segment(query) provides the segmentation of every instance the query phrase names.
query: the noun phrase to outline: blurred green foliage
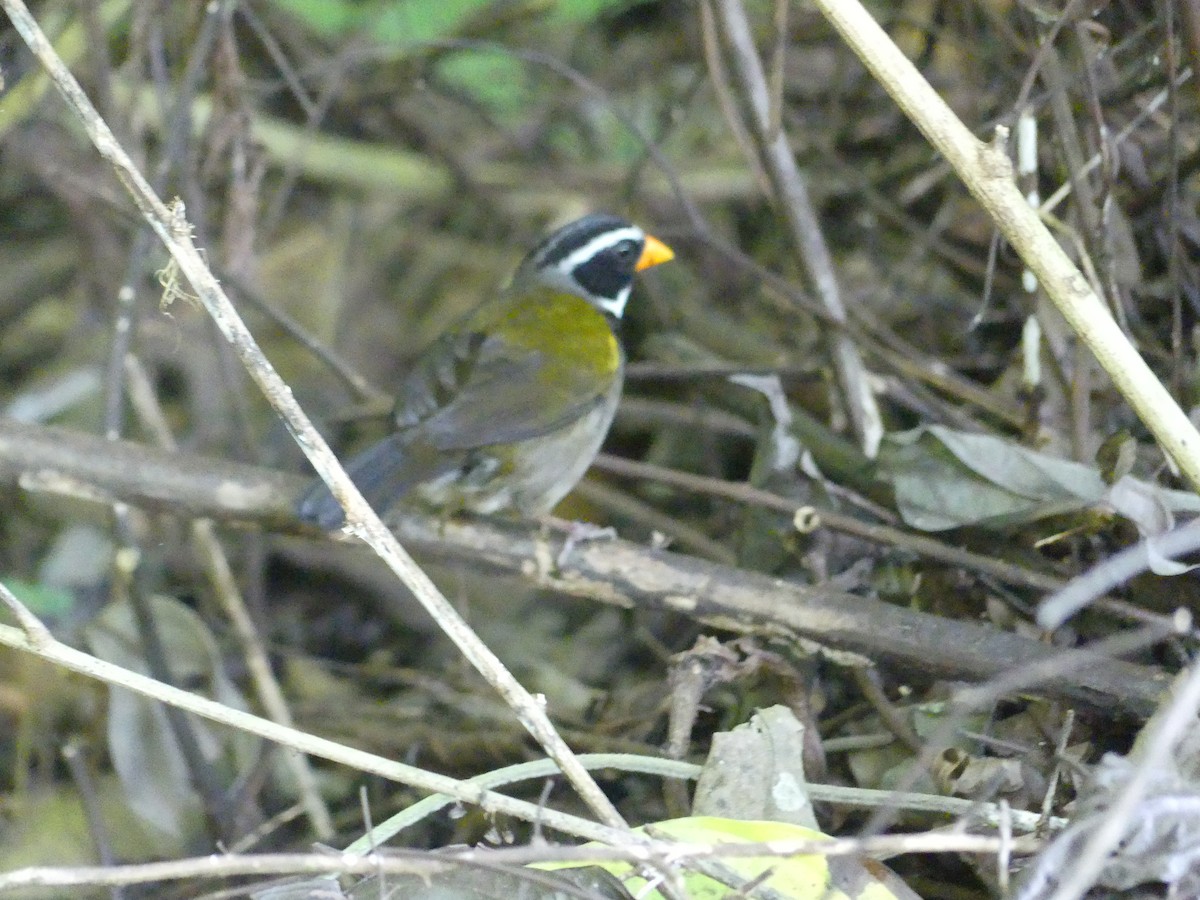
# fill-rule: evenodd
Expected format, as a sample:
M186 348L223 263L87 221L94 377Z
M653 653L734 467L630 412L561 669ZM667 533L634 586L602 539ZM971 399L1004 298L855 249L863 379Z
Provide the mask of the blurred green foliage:
M67 614L73 608L74 599L70 592L64 589L26 581L15 578L6 578L5 583L11 592L32 612L40 618L56 618Z
M275 0L275 4L293 14L316 34L331 39L356 34L385 47L414 48L424 44L464 37L478 30L471 27L474 15L486 10L487 17L543 15L550 27L562 27L589 22L632 5L630 0L517 0L499 7L472 0L411 0L407 2L384 0ZM439 62L439 74L500 116L516 116L525 105L523 64L514 57L481 49L454 53Z

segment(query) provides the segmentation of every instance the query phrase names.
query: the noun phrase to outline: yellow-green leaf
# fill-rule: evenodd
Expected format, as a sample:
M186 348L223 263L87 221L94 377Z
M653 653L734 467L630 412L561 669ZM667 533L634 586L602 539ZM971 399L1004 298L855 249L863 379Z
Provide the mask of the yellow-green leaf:
M783 896L797 900L897 900L914 896L909 892L899 895L859 863L841 858L838 866L832 868L827 857L811 854L787 858L771 857L732 858L723 860L725 866L748 880L755 879L770 869L772 874L761 883ZM690 817L656 823L651 827L656 835L663 835L688 844L761 843L775 841L826 840L830 838L820 832L783 822L729 819L714 817ZM683 878L690 900L722 900L742 895L719 882L697 873L689 873ZM607 863L600 866L621 878L631 894L653 900L663 900L658 891L643 893L647 882L627 863ZM593 863L553 863L538 868L557 869L588 865ZM646 834L646 827L634 829L635 833ZM846 870L845 862L853 863L853 871Z

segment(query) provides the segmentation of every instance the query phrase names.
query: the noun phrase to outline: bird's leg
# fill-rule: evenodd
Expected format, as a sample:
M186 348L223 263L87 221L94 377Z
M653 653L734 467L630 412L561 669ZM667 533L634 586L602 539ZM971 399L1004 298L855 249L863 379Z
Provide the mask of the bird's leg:
M619 536L612 526L599 526L592 523L561 519L550 515L538 517L545 532L553 531L566 534L562 547L554 561L559 569L563 568L578 545L589 541L600 540L614 540Z

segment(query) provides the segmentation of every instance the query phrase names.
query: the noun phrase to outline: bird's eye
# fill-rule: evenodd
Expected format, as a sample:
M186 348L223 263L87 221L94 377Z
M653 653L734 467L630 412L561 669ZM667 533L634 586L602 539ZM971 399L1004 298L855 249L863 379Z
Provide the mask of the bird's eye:
M637 251L635 242L628 240L619 242L612 250L621 260L627 260L634 257Z

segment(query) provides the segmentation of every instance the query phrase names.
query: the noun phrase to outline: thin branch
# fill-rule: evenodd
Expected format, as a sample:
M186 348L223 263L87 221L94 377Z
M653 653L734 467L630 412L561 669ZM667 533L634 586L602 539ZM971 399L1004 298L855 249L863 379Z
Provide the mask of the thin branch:
M235 350L261 391L285 422L302 450L346 510L347 528L371 547L418 599L451 640L516 713L520 721L561 768L587 805L609 826L624 827L624 820L590 775L577 762L538 701L522 687L379 520L252 337L195 246L180 203L168 208L151 188L53 48L21 0L0 0L16 29L39 60L84 127L101 156L108 161L222 333Z
M998 129L997 142L991 145L978 141L857 0L814 0L815 4L889 94L929 140L942 153L1037 278L1060 311L1097 358L1114 383L1195 489L1200 487L1200 433L1118 327L1102 301L1025 200L1014 181L1011 163L1003 146L1006 129Z
M192 544L205 569L220 604L231 624L259 702L272 720L289 727L294 723L281 687L275 677L265 648L247 608L228 559L218 539L211 519L197 518L191 521ZM178 453L178 447L145 371L137 358L131 355L125 360L125 377L132 406L143 424L163 448ZM334 833L331 815L320 794L316 779L306 758L299 754L285 753L285 763L292 773L316 837L327 842Z
M827 588L815 588L621 541L593 542L576 549L558 571L548 572L536 560L554 559L558 546L547 552L545 536L525 524L481 519L450 521L408 514L397 523L406 541L425 555L510 574L546 588L619 605L672 610L711 620L725 628L764 626L807 637L914 672L974 681L1055 658L1061 651L1030 639L966 621L955 621ZM305 484L300 477L216 459L168 454L128 442L110 442L68 430L0 421L0 477L26 486L110 502L114 495L133 503L184 515L253 521L289 531L297 528L292 500ZM1151 713L1164 686L1152 668L1093 657L1083 669L1041 685L1043 692L1112 711L1114 707L1142 717ZM1157 616L1159 634L1172 631L1170 618Z
M1105 594L1143 572L1151 569L1156 559L1169 559L1193 553L1200 548L1200 520L1194 520L1167 533L1155 536L1152 540L1144 540L1109 557L1075 578L1041 603L1037 616L1038 625L1051 631L1063 624L1067 619ZM1190 614L1186 607L1181 607L1177 614L1190 618Z
M1003 812L998 804L938 795L850 787L809 782L804 785L804 792L811 801L863 808L886 808L953 816L975 823L999 826ZM669 779L696 780L703 770L700 765L679 760L620 753L579 754L580 761L591 771L602 769L647 774ZM401 831L425 819L454 802L452 797L433 795L407 807L373 829L373 833L359 838L345 849L344 853L365 853L390 840ZM537 760L509 766L471 778L469 784L495 789L525 780L550 778L558 773L551 760ZM1026 833L1043 830L1059 831L1066 827L1067 820L1022 810L1010 810L1008 814L1014 828Z
M844 326L847 316L831 254L825 241L820 220L810 198L806 182L797 164L785 133L772 125L771 94L762 63L754 44L748 19L740 0L705 0L712 3L726 45L735 84L748 110L749 129L758 143L763 165L768 175L796 254L816 289L817 296L834 320ZM868 457L875 457L883 434L883 424L859 351L847 333L830 332L830 351L842 396L861 446Z
M281 854L210 856L113 867L31 867L0 875L0 891L17 888L125 885L184 879L293 874L374 874L379 872L433 876L457 863L516 866L545 862L603 863L616 862L640 863L662 858L696 861L730 858L817 856L834 857L872 857L919 853L995 854L1005 847L998 837L940 832L859 838L825 838L749 843L692 844L656 841L618 847L539 845L499 849L395 852L360 857L343 854ZM1038 841L1019 839L1010 842L1009 850L1028 854L1037 847Z
M844 513L806 504L802 510L818 519L817 527L826 528L897 549L918 554L927 558L989 576L1006 583L1039 590L1055 590L1063 587L1063 581L1056 577L949 545L925 535L915 534L890 525L867 522ZM770 509L790 515L797 515L802 511L794 501L750 485L737 483L602 454L595 467L618 477L642 479L709 496L720 497L740 503Z
M551 809L464 784L457 780L400 763L295 729L288 727L163 683L74 649L52 638L38 647L18 628L0 624L0 645L36 655L40 658L105 683L126 689L174 707L277 743L291 749L424 790L449 794L466 803L477 805L489 813L500 812L583 838L608 842L627 840L626 833ZM9 592L0 583L0 598Z
M1179 742L1188 732L1195 730L1197 713L1200 709L1200 662L1193 662L1191 669L1178 676L1171 696L1137 741L1144 752L1133 754L1137 767L1133 775L1123 786L1113 803L1106 809L1103 820L1074 859L1071 869L1049 900L1077 900L1089 891L1103 869L1107 859L1130 829L1130 823L1137 819L1136 810L1145 795L1151 780L1168 766Z

